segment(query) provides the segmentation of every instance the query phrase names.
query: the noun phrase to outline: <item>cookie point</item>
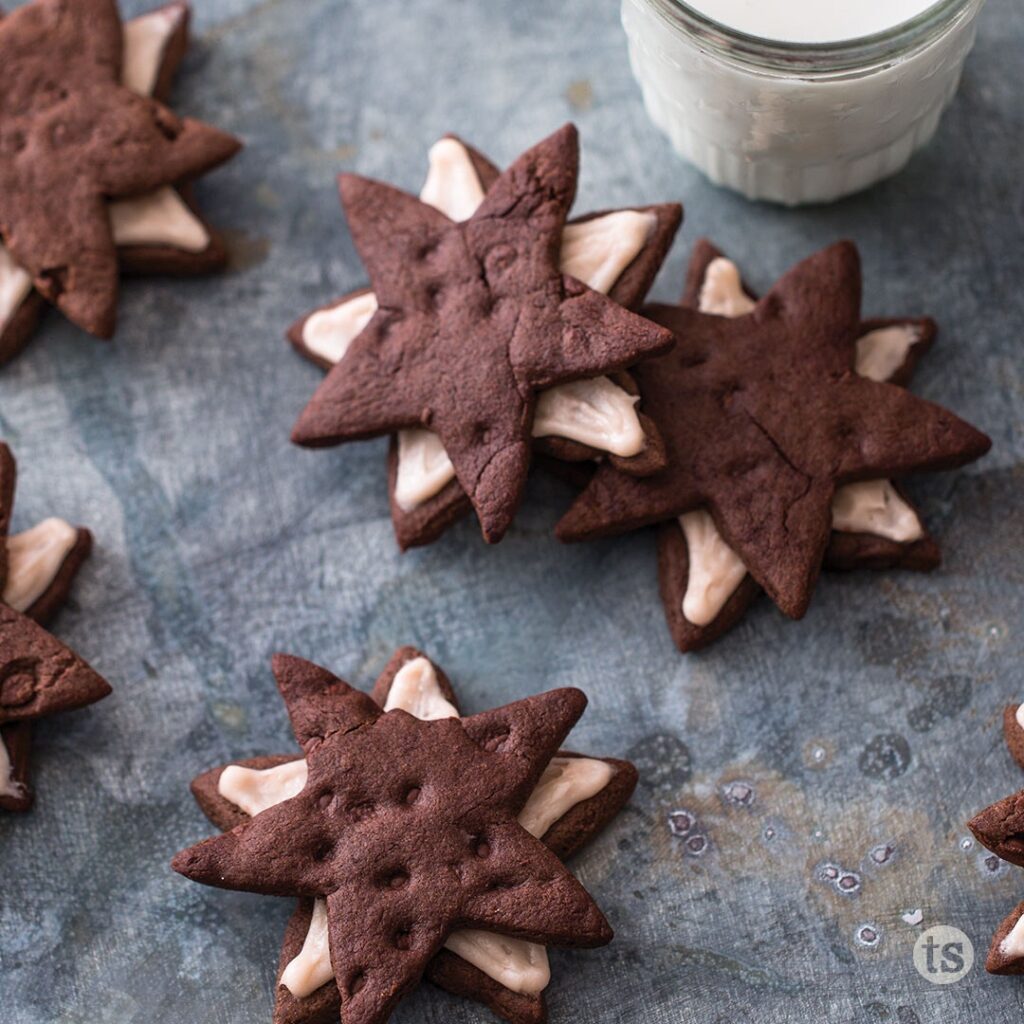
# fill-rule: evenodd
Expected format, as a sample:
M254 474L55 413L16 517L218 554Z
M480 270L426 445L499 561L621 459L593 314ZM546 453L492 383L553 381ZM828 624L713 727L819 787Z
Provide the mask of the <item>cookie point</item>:
M575 123L570 121L565 123L553 133L554 137L563 138L574 142L578 142L579 133Z
M115 283L112 295L106 296L102 302L97 302L94 294L82 294L75 291L64 291L56 298L56 304L63 314L77 326L94 337L103 340L110 340L115 333L117 316L117 289Z
M566 687L553 692L555 692L563 696L572 707L582 713L588 705L588 697L584 691L576 687Z
M987 811L983 810L970 819L966 824L969 830L978 841L987 848L990 848L990 843L987 837L987 832L985 819Z
M503 539L511 524L514 513L502 507L477 509L478 518L480 523L482 535L487 544L497 544Z
M592 900L591 906L585 923L580 933L581 947L586 948L591 948L609 944L614 937L614 932L602 911Z
M860 265L860 258L859 249L853 241L848 239L842 239L829 246L824 252L843 264L848 271L859 271Z
M563 543L571 543L576 542L582 539L576 529L576 525L573 521L572 514L572 508L557 522L554 531L555 535L558 540Z
M282 652L274 652L271 656L271 666L272 672L276 675L281 672L286 672L289 668L302 661L302 660L293 655Z
M337 177L337 184L342 204L346 206L354 199L356 191L367 181L363 176L349 172L342 172Z
M170 865L173 871L187 877L191 877L191 871L196 867L196 861L193 848L180 851L172 858Z
M489 543L496 543L502 539L510 526L519 504L529 467L530 457L530 446L519 441L496 452L482 471L476 483L473 494L473 500L485 540Z
M300 414L291 431L290 438L291 442L297 445L307 447L315 447L324 443L317 425L318 418L315 412L311 410L311 405L307 405Z

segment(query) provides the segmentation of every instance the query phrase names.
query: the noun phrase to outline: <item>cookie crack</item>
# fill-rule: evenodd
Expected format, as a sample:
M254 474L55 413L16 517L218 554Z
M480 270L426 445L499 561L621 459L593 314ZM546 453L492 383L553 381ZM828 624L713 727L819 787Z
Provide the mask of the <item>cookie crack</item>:
M778 456L794 473L805 481L805 485L797 497L791 502L782 526L786 532L790 533L789 517L794 507L806 497L810 491L814 480L813 475L802 469L791 459L765 426L751 413L744 409L744 414L749 421L771 446Z

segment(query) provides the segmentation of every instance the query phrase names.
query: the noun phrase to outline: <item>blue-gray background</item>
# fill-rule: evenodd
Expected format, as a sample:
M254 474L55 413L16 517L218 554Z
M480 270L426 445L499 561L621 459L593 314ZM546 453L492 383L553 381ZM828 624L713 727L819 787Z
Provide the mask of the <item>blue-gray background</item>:
M719 192L676 158L646 119L628 69L614 0L361 0L199 0L195 46L180 77L175 106L241 134L248 149L200 187L202 203L229 236L234 267L220 279L128 281L114 344L96 343L50 314L31 349L0 375L0 430L21 461L16 528L53 513L91 526L98 544L56 629L112 681L113 698L37 730L35 812L0 819L0 1016L10 1024L269 1022L274 970L288 902L204 889L169 873L170 854L210 832L187 791L196 771L230 758L293 748L267 663L275 649L307 656L367 685L397 644L419 643L446 667L474 711L556 685L582 685L592 702L572 741L578 749L634 757L645 776L628 811L574 866L613 920L616 942L594 953L553 954L552 1021L950 1022L1020 1020L1024 983L985 975L980 965L992 929L1024 893L1024 871L988 865L962 824L972 813L1024 783L1002 746L998 718L1005 702L1022 698L1021 331L1024 326L1024 194L1021 177L1023 12L1015 0L989 0L962 88L935 141L899 178L836 206L789 212ZM937 574L861 574L823 579L807 619L794 625L763 602L728 639L700 656L681 657L670 643L658 598L651 535L588 546L560 547L551 530L570 493L538 479L508 539L488 550L469 521L429 549L399 556L387 517L382 441L311 453L289 446L288 429L320 377L282 342L284 327L305 309L364 282L335 197L334 174L348 168L417 189L430 143L454 129L503 162L569 118L584 138L579 209L682 198L687 223L654 291L662 299L677 295L690 242L709 233L762 288L792 262L841 235L856 238L864 253L866 310L876 314L932 313L943 330L914 387L986 428L996 443L983 463L912 487L946 554ZM965 979L945 989L927 984L911 966L915 929L900 916L920 908L924 924L956 924L974 941L979 962ZM477 1007L424 987L399 1010L396 1020L462 1022L487 1016ZM666 824L676 808L696 814L708 848L694 857ZM819 877L828 861L860 879L851 896ZM730 806L721 790L737 779L754 788L749 806ZM868 851L882 843L896 847L886 866L873 866ZM856 942L864 923L882 935L874 949Z

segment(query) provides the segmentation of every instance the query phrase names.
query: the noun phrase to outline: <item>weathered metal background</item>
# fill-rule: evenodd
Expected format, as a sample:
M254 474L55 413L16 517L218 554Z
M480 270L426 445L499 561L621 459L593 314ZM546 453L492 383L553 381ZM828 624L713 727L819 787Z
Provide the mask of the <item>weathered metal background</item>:
M1024 328L1024 193L1021 180L1023 11L1015 0L989 0L961 91L935 142L897 179L833 207L784 212L717 191L676 159L646 119L627 67L615 0L360 0L198 0L196 47L182 74L176 105L243 135L247 151L201 186L204 205L231 236L234 271L223 279L126 283L116 343L95 343L51 315L33 348L0 376L0 429L22 464L16 527L54 512L93 527L98 547L57 627L117 688L109 701L39 729L35 765L40 798L34 814L0 819L0 1015L7 1024L269 1022L274 968L289 903L201 888L170 874L170 854L209 832L187 790L195 771L232 757L291 749L290 733L267 666L275 649L305 655L367 685L397 644L419 643L447 666L472 710L566 683L585 687L592 701L573 742L580 749L634 757L644 778L630 809L575 866L610 915L619 937L599 952L553 955L552 1021L705 1022L1001 1022L1021 1019L1024 981L986 976L980 966L991 929L1024 893L1024 871L988 862L962 826L969 814L1024 783L1002 746L997 718L1004 703L1024 696L1021 335ZM308 307L364 282L338 207L333 176L344 167L417 188L430 142L454 129L503 162L570 117L584 134L580 209L681 198L688 209L682 236L655 289L662 299L677 295L689 242L704 232L737 257L760 288L799 257L842 235L861 243L870 313L933 313L943 333L915 382L918 392L949 405L993 434L995 451L978 466L912 486L947 556L934 576L861 574L824 579L807 620L793 625L763 603L732 636L701 656L680 657L671 645L657 597L652 537L562 548L550 532L570 493L538 479L509 539L489 550L468 522L425 551L398 555L386 513L382 442L311 454L288 445L289 426L320 377L282 342L283 327ZM979 963L964 980L944 988L928 984L911 966L915 928L900 916L920 908L924 924L956 924L974 941ZM481 1010L425 987L401 1008L396 1021L477 1021ZM691 813L704 845L672 835L669 813ZM826 862L852 876L850 893L819 876ZM724 794L735 780L750 786L746 803ZM856 939L865 923L879 936L873 949ZM894 848L883 865L870 857L878 845Z

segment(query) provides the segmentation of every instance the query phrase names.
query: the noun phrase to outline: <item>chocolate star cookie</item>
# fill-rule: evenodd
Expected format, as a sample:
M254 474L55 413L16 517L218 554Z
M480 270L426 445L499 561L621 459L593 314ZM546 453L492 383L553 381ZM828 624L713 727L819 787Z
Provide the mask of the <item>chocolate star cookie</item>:
M538 840L558 858L565 859L596 835L627 801L636 783L636 770L626 761L593 759L555 750L555 734L566 730L583 705L577 691L563 691L461 721L453 688L444 673L418 650L406 646L395 653L368 698L356 694L328 673L297 659L276 658L275 671L306 757L290 755L257 758L207 771L192 784L197 801L213 823L226 830L242 826L318 785L317 741L307 739L312 732L335 732L338 711L353 698L378 721L393 715L409 722L442 722L452 735L468 734L483 750L523 758L522 769L534 780L518 792L518 828L507 821L496 830L498 794L514 781L504 777L482 809L490 824L465 819L453 797L456 785L435 788L433 767L405 779L412 765L405 761L401 779L376 780L370 789L398 787L411 802L389 811L390 799L364 788L340 797L336 790L329 814L353 804L364 835L356 859L369 865L374 842L390 845L392 826L402 829L399 845L413 843L422 830L445 836L455 821L461 839L443 862L458 864L470 854L498 865L512 849L502 850L504 828L516 833L529 862ZM379 862L348 915L354 922L380 905L400 903L405 914L400 946L417 963L389 980L365 970L366 984L383 985L395 1000L403 977L411 986L420 973L447 990L478 1000L515 1024L542 1022L546 1017L543 994L550 975L545 947L508 931L512 917L486 921L490 928L461 927L442 935L420 924L420 902L430 903L427 879L436 873L434 840L399 866ZM329 922L335 898L306 893L287 927L278 976L274 1024L315 1024L338 1019L340 1005L343 1020L383 1019L390 1007L375 997L369 1009L340 996L335 971L351 973L352 964L337 955ZM462 881L441 877L442 884L466 887L466 892L442 897L445 905L465 900L476 883L474 874L456 870ZM374 885L381 870L402 878L401 895ZM527 727L535 708L544 707L540 741L518 730ZM426 749L422 766L457 760L444 743L441 752ZM376 959L369 949L359 951L382 972L391 953ZM474 760L490 761L476 747L468 748ZM308 816L302 812L293 831L296 837ZM541 926L523 919L515 931ZM428 920L439 911L428 906L424 912ZM384 755L375 748L367 765ZM514 813L507 803L500 814ZM389 919L398 909L384 909ZM589 909L584 918L597 921Z
M26 811L34 799L28 784L32 720L93 703L110 693L110 686L81 659L41 627L58 611L80 566L88 556L92 540L88 530L76 528L57 518L48 518L22 533L8 535L16 482L16 463L8 447L0 442L0 649L0 809Z
M98 337L110 337L114 330L119 272L198 274L224 264L224 247L194 209L188 183L231 157L240 146L235 138L190 118L179 119L163 103L188 43L189 6L183 2L172 3L122 24L115 0L33 0L0 20L0 61L4 82L0 103L0 362L10 359L25 345L34 330L44 299L57 305L74 323Z
M1010 704L1004 709L1003 722L1004 739L1011 755L1020 767L1024 769L1024 704Z
M859 256L851 242L840 242L799 263L750 310L734 317L715 315L681 306L650 305L643 312L673 330L678 345L663 357L640 364L634 371L648 412L658 425L666 444L668 466L664 471L639 480L603 465L557 527L562 540L589 539L671 521L690 512L706 509L715 532L741 563L733 578L748 573L789 617L803 616L833 530L835 497L845 485L955 467L982 456L990 446L989 439L951 413L900 388L857 372L858 344L864 336L860 308ZM665 597L675 602L679 590Z
M1004 860L1018 866L1024 866L1024 789L987 807L967 823L968 827L980 843ZM1000 924L993 935L986 961L986 971L997 974L1024 974L1024 901L1021 901Z
M539 397L532 430L534 450L571 462L607 458L626 472L644 475L663 466L663 448L653 423L639 410L637 388L626 372L611 375L579 380L546 389ZM643 300L666 255L682 218L679 204L659 204L653 206L597 212L570 220L563 231L559 259L562 271L631 310ZM403 429L391 438L388 466L391 515L398 543L403 550L435 541L445 529L472 509L438 434L421 427ZM501 173L485 155L454 136L446 136L430 149L428 174L419 198L457 222L470 218ZM350 345L379 307L374 292L362 288L316 310L292 324L287 337L301 354L328 371L341 360Z
M1019 866L1024 866L1024 790L988 806L967 823L977 840L1002 859ZM991 941L986 961L986 970L998 974L1024 974L1024 901L1021 901L998 926ZM1003 722L1004 738L1011 756L1024 769L1024 705L1011 704L1004 709Z
M707 646L738 622L761 591L735 552L722 540L708 511L700 508L659 526L658 539L660 587L672 636L682 652ZM826 569L899 568L927 571L940 563L939 548L923 527L919 515L896 484L887 480L869 480L846 485L837 489L832 506L832 529L824 559ZM919 358L931 347L937 330L934 320L924 319L869 319L862 323L856 345L856 372L871 379L907 384ZM741 316L756 307L756 300L742 282L737 267L707 240L698 240L690 264L682 303L687 307L722 316Z
M297 444L320 446L418 428L436 435L441 445L415 433L407 464L415 469L408 482L395 473L396 501L409 506L437 492L437 482L451 471L469 498L488 542L500 540L515 514L529 468L531 435L546 411L538 396L548 389L619 371L673 344L669 332L630 313L598 291L565 272L562 256L567 214L575 194L579 142L571 124L529 150L493 181L479 202L443 206L464 219L454 220L434 206L380 183L344 174L339 184L353 238L370 278L374 295L364 295L359 330L299 418L292 435Z

